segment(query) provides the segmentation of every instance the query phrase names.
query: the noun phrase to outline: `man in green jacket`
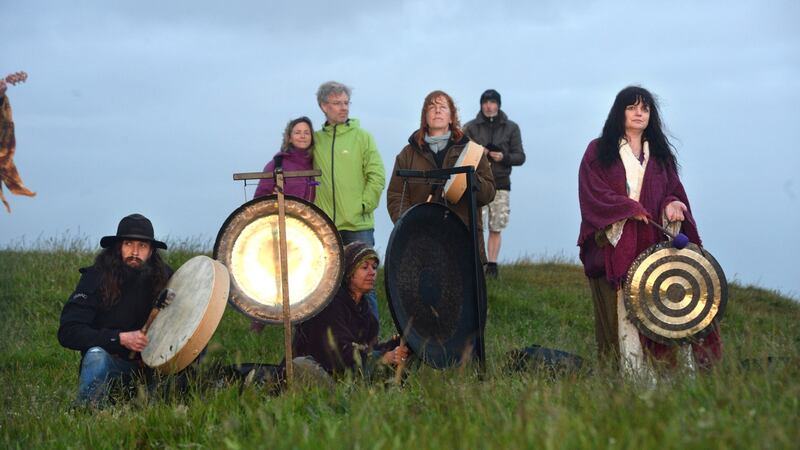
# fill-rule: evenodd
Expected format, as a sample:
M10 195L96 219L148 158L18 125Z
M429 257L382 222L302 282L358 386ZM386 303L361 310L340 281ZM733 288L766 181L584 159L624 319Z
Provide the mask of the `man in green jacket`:
M317 189L315 203L332 219L340 233L344 244L360 241L374 247L374 211L378 206L385 184L385 175L383 163L372 135L360 127L357 119L349 118L351 88L334 80L322 84L317 92L318 103L326 118L323 128L314 133L315 143L313 153L314 167L323 173ZM374 290L366 295L374 315L378 318L377 297Z

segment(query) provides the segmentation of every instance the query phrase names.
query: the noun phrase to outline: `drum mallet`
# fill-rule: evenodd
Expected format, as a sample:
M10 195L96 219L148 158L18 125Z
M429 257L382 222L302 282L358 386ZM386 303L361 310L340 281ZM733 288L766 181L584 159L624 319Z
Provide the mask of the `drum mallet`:
M649 223L660 230L666 235L671 238L673 247L677 249L683 249L688 245L689 241L688 237L685 234L681 233L674 234L652 220L649 220Z
M147 334L148 330L160 311L171 303L171 301L175 298L176 294L174 290L169 288L164 288L159 294L155 300L153 306L147 319L140 331L144 334ZM132 360L137 352L131 351L128 358Z

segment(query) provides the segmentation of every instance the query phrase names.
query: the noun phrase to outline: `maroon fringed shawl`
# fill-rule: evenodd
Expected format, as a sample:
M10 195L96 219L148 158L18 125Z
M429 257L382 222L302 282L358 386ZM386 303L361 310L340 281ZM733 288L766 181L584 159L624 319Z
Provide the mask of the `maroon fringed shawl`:
M647 164L639 202L629 199L626 187L625 169L621 160L617 160L605 168L598 159L598 143L595 139L589 145L582 160L579 171L579 200L582 219L578 241L581 250L580 254L587 276L598 277L604 274L609 281L617 287L623 282L627 272L633 261L642 251L663 239L661 232L651 225L633 219L626 221L621 238L616 247L608 244L600 249L595 241L595 234L616 222L644 212L653 220L660 221L665 207L674 200L682 201L688 208L681 230L695 245L701 243L686 194L675 169L663 165L651 156Z

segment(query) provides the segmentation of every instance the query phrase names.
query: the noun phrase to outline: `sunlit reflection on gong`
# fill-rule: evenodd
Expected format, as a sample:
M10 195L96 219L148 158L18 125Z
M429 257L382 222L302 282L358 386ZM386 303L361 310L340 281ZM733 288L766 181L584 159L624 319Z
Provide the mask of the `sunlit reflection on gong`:
M231 270L239 275L237 280L242 291L257 302L266 305L281 305L281 292L278 230L278 219L276 215L259 219L246 226L234 243L231 259ZM308 296L321 281L327 263L323 246L312 229L298 219L287 217L286 224L290 304L295 304Z

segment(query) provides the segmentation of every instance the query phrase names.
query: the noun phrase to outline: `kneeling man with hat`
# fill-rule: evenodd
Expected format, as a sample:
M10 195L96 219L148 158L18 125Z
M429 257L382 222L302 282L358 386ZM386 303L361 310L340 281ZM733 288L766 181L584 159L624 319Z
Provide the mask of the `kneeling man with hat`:
M110 382L116 379L129 386L134 376L142 367L140 353L148 343L147 336L140 331L147 319L155 298L165 287L172 272L159 255L158 249L167 249L166 244L154 239L153 227L149 219L139 214L133 214L123 218L119 223L116 235L103 237L99 243L103 249L97 256L92 266L80 269L81 277L75 290L63 307L57 336L62 346L81 352L78 399L80 403L96 405L107 401Z

